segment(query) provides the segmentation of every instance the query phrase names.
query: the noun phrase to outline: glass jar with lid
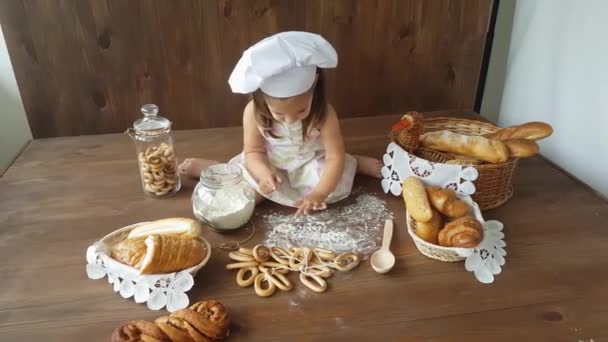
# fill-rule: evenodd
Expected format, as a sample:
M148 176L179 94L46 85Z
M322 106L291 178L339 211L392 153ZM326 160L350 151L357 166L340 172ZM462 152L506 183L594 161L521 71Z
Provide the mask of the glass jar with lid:
M240 167L235 165L227 164L218 164L210 167L201 173L199 182L195 188L192 195L192 202L194 215L200 220L209 225L212 229L222 232L234 230L243 226L249 221L253 214L255 206L255 190L244 180Z
M163 117L158 115L159 107L154 104L146 104L141 107L142 117L134 122L133 127L128 129L126 133L134 140L136 147L139 169L143 190L145 194L155 197L163 197L172 195L179 191L181 184L178 169L178 163L171 134L171 121Z

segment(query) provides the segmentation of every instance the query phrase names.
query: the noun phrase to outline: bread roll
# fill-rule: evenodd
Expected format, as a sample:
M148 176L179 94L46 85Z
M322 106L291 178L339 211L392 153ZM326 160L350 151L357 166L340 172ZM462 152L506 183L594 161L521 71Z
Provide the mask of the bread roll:
M168 218L146 223L135 228L128 234L128 239L131 239L141 237L146 237L153 234L157 235L161 234L165 235L170 234L182 235L183 234L193 236L200 236L202 233L202 229L200 223L195 220L187 218Z
M479 136L470 136L443 130L444 131L429 132L421 136L421 142L422 146L439 151L457 153L473 157L491 163L498 163L505 162L509 157L509 152L506 146L500 140L493 140Z
M147 248L145 257L141 260L141 274L171 273L189 268L201 262L207 254L206 246L200 238L186 238L174 235L150 235L144 240Z
M472 248L478 245L481 241L483 237L483 228L480 222L471 216L466 216L449 223L439 232L438 241L441 246L450 247Z
M402 187L403 196L406 207L410 215L415 220L419 222L426 222L430 221L432 217L432 213L431 209L424 186L421 180L415 177L409 177L403 182Z
M417 236L426 241L430 243L437 244L439 231L442 227L442 220L441 216L437 211L432 209L432 219L428 222L415 222L415 232Z
M458 198L454 190L448 188L444 189L434 186L433 186L426 189L429 202L436 209L443 214L453 219L460 218L470 213L470 206Z
M521 125L504 128L494 133L484 135L484 137L501 140L510 139L518 139L539 140L549 136L553 133L553 129L549 124L542 122L529 122Z
M506 145L510 152L510 156L516 158L521 158L530 157L536 155L539 151L539 146L536 142L532 140L522 139L511 139L501 140Z

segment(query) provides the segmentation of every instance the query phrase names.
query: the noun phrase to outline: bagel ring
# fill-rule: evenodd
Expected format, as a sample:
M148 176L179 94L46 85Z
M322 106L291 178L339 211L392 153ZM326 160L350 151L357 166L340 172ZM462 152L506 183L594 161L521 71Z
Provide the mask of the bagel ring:
M254 279L254 288L257 295L263 297L268 297L275 293L276 289L276 285L272 282L268 280L268 279L264 273L258 273ZM264 282L265 283L269 285L267 287L263 287Z
M252 249L247 248L243 247L240 247L238 250L238 252L251 256L253 256L253 252Z
M334 267L338 270L343 272L351 270L356 267L360 263L360 259L357 254L350 252L346 252L348 253L343 253L337 256L335 260L335 265Z
M334 252L323 248L316 247L314 250L319 258L319 259L324 260L333 261L337 256Z
M323 265L315 265L305 268L305 272L308 274L312 275L316 275L326 279L332 276L333 274L332 270L327 266Z
M284 265L276 263L281 266L279 267L275 267L263 265L266 263L262 263L264 264L258 266L258 269L262 272L270 272L270 274L279 273L284 275L289 273L290 271L289 269L284 267Z
M255 261L253 257L249 255L241 253L237 251L233 251L228 254L229 258L235 261L245 262L254 261Z
M158 181L163 180L165 179L165 175L163 171L154 171L153 170L152 175L154 179L154 180Z
M306 286L312 290L319 293L325 292L327 289L327 283L324 279L319 276L315 275L307 275L301 272L299 277L301 282Z
M255 260L262 263L268 261L270 257L270 250L269 248L265 246L260 244L255 246L252 251L253 257Z
M279 289L283 291L289 291L293 289L293 284L288 280L286 276L280 273L271 274L268 272L263 272L265 275L266 279L272 283Z
M258 266L259 263L255 261L245 261L247 262L243 262L231 263L226 265L226 269L238 269L246 267L254 267Z
M307 267L308 264L312 259L313 254L311 249L307 248L301 248L294 253L289 261L289 265L291 269L298 270L303 269L301 268Z
M279 247L271 247L270 250L270 254L273 259L278 262L285 265L289 265L289 261L292 259L292 255L283 249Z
M167 146L163 153L163 156L168 157L173 155L174 153L174 148L170 146Z
M153 181L153 177L151 173L147 172L144 172L143 174L143 178L145 183L151 183Z
M255 277L259 274L259 271L257 267L251 266L250 267L246 267L239 269L236 278L237 285L241 287L247 287L251 286L254 282L255 281ZM245 277L248 271L249 272L251 273L251 276L247 278Z

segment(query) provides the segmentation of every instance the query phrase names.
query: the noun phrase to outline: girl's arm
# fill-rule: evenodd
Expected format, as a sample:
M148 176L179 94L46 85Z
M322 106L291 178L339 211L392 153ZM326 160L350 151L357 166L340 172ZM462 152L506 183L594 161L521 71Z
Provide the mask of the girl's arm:
M343 175L345 159L345 151L344 144L340 129L338 117L333 107L330 104L325 120L320 128L322 141L325 148L325 167L322 173L320 181L311 194L310 194L303 200L297 204L299 208L297 214L308 214L311 209L316 210L322 210L326 208L325 199L335 190Z
M269 163L266 152L265 141L257 126L254 114L254 105L252 100L245 108L243 116L244 140L244 150L245 164L248 170L258 183L261 192L265 193L269 193L276 190L278 186L282 181L278 175L274 172Z

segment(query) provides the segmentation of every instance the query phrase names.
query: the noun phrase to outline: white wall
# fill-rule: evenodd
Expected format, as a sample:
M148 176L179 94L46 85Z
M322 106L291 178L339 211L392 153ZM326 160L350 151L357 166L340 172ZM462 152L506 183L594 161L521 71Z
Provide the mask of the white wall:
M553 136L541 142L541 153L604 195L608 195L608 0L518 0L515 6L510 44L504 81L504 88L500 101L498 123L503 126L538 120L552 124L555 132ZM496 96L489 92L483 96ZM497 102L496 97L487 103Z
M0 27L0 176L27 142L32 138L31 133L22 104L14 74L7 50L3 34Z
M499 6L498 12L494 29L494 38L491 50L491 53L483 96L480 113L493 122L497 122L500 110L501 102L504 89L504 82L507 71L507 67L513 24L513 19L515 7L515 0L501 0Z

